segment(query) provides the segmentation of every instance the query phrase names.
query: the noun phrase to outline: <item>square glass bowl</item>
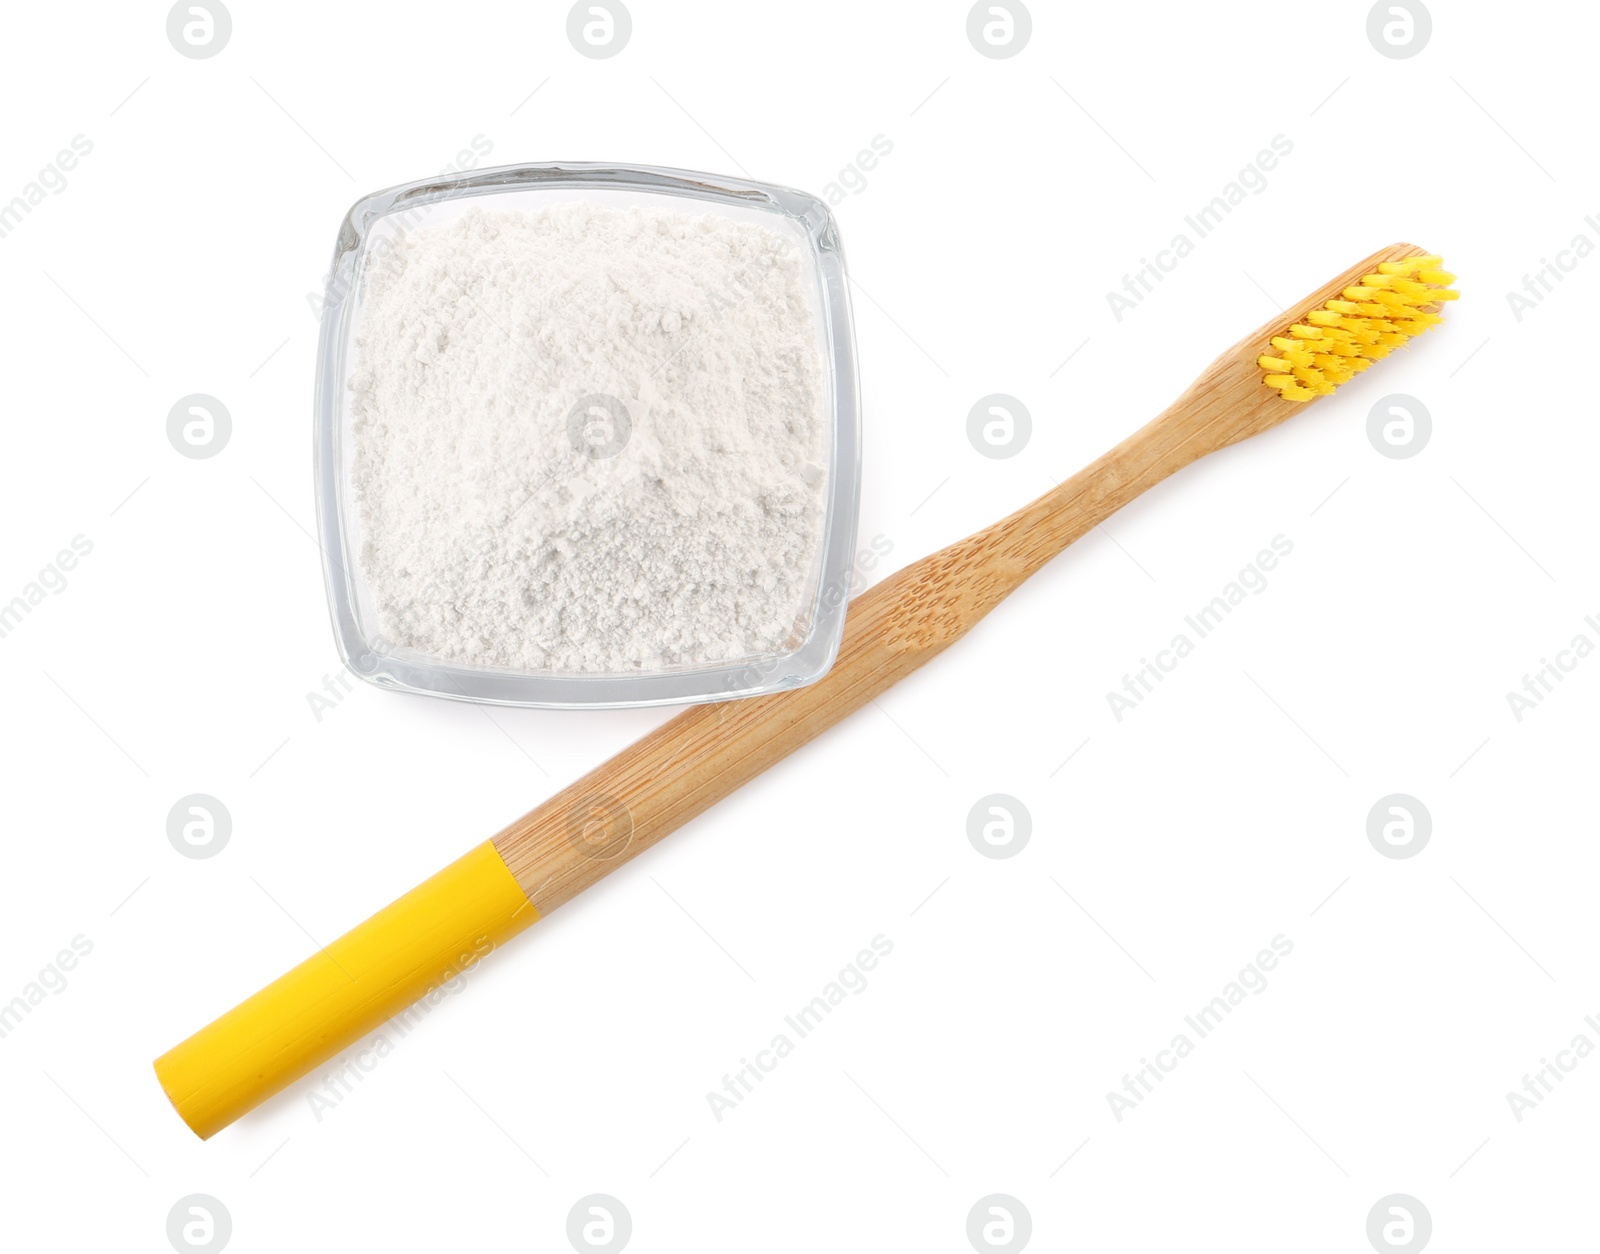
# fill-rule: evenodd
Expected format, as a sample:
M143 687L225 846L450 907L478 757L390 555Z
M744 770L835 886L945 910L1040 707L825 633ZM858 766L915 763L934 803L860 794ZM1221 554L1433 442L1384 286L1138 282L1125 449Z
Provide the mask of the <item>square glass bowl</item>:
M813 682L827 672L839 649L851 581L860 485L859 389L844 258L833 217L821 200L796 190L751 181L655 167L557 163L500 167L418 181L369 195L352 206L339 231L322 314L315 405L315 471L319 533L331 615L340 656L354 673L378 686L476 702L547 707L614 707L699 702L758 695ZM808 602L784 648L764 655L618 672L534 671L479 665L389 645L380 632L372 592L361 569L362 523L351 479L353 420L350 394L366 271L376 241L476 208L535 210L574 200L720 214L780 231L800 250L814 323L828 416L822 460L827 476L821 540L806 583Z

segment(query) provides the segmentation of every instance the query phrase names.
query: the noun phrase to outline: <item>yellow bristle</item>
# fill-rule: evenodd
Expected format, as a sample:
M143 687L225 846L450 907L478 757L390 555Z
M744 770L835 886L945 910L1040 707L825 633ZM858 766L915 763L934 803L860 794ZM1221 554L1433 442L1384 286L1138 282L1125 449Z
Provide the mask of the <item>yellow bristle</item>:
M1443 321L1437 306L1460 295L1449 287L1456 277L1442 268L1442 258L1432 254L1378 264L1375 273L1367 274L1318 309L1309 310L1269 341L1273 351L1258 358L1265 384L1287 400L1305 402L1327 394L1414 337Z

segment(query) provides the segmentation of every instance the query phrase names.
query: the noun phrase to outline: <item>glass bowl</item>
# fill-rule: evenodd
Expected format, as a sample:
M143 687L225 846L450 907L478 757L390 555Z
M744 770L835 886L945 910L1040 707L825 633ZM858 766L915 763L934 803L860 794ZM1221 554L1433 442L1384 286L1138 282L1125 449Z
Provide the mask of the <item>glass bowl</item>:
M319 535L331 616L340 656L354 673L377 686L476 702L547 707L614 707L701 702L768 693L813 682L827 672L838 651L851 584L860 481L859 390L845 264L834 218L821 200L809 194L759 182L663 168L576 163L508 166L422 180L365 196L351 208L339 231L322 314L315 405L314 456ZM740 657L613 671L515 669L446 657L392 644L380 632L375 598L362 564L362 520L352 483L353 417L350 392L367 266L377 241L477 208L538 210L563 200L587 200L624 208L638 206L718 214L762 225L787 237L799 249L815 328L827 416L822 463L827 476L817 557L801 585L807 592L793 632L777 650Z

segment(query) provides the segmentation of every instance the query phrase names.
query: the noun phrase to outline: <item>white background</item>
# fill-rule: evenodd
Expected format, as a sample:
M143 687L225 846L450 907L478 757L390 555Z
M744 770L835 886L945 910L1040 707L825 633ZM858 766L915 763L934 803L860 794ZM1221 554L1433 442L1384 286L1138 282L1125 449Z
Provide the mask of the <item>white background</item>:
M205 1192L232 1214L232 1250L562 1249L572 1203L600 1191L627 1205L635 1250L967 1249L967 1211L991 1192L1023 1202L1039 1249L1364 1250L1372 1204L1401 1191L1432 1213L1434 1249L1577 1248L1591 1242L1600 1061L1586 1059L1519 1123L1505 1097L1600 1014L1592 771L1599 660L1586 660L1519 723L1505 697L1600 614L1593 554L1595 259L1517 320L1505 296L1581 232L1600 244L1588 6L1434 4L1432 41L1412 59L1381 57L1365 35L1366 5L1034 5L1031 41L1009 60L974 51L963 4L634 4L632 41L611 60L576 53L561 4L336 5L234 1L229 45L206 61L173 51L162 5L13 6L7 17L0 202L18 194L78 134L94 149L0 244L8 448L0 465L0 602L20 593L77 534L94 550L0 645L6 769L0 1003L18 995L79 934L94 950L0 1044L0 1218L8 1248L163 1250L172 1203ZM338 673L314 541L309 441L316 293L341 216L362 193L441 170L482 135L493 163L559 159L634 161L749 175L821 192L880 134L893 150L836 208L854 281L867 435L861 537L888 536L897 567L1030 500L1160 411L1218 350L1373 249L1402 238L1443 253L1464 294L1446 326L1279 429L1183 471L1061 557L947 655L498 954L330 1110L313 1111L309 1079L204 1145L171 1112L149 1060L667 715L484 709L358 687L318 721L306 697ZM1278 534L1294 545L1269 582L1120 723L1105 697ZM721 1123L705 1097L880 932L893 955ZM1295 947L1255 994L1120 1123L1106 1098L1279 933ZM1280 134L1293 152L1137 309L1117 321L1105 297ZM180 458L164 433L173 401L203 391L227 404L234 434L213 460ZM967 409L995 391L1023 400L1035 431L1016 458L981 458L965 439ZM196 791L226 803L234 834L216 858L186 860L166 840L167 810ZM1415 858L1384 858L1366 838L1368 809L1395 791L1425 803L1434 834ZM1026 805L1033 837L1015 858L982 858L965 833L973 802L998 791ZM1369 409L1390 392L1424 402L1434 434L1412 459L1380 457L1365 435Z

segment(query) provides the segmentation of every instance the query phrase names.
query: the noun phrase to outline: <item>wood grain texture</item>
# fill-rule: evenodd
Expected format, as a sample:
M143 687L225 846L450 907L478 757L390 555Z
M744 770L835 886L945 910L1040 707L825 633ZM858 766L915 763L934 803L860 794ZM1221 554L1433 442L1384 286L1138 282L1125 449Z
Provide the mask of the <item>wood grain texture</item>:
M1307 403L1284 400L1264 384L1256 359L1268 350L1271 337L1384 262L1423 254L1420 248L1400 243L1379 251L1240 341L1211 364L1167 410L1108 453L1043 496L982 531L904 568L851 601L839 657L825 677L808 686L766 696L691 707L500 832L493 843L541 915L560 905L857 709L947 648L1047 561L1144 491L1199 457L1264 431L1303 410Z

